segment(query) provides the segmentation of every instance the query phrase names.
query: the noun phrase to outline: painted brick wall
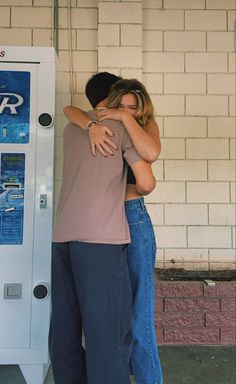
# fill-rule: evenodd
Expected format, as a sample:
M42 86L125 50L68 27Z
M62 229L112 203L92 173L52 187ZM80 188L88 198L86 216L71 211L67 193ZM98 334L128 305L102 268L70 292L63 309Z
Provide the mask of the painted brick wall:
M235 295L235 284L219 282L215 287L210 287L201 282L156 282L156 313L155 318L157 339L160 345L175 344L203 344L208 345L212 344L219 345L234 344L236 340Z
M234 198L230 191L233 186L234 174L233 151L230 147L234 139L234 114L230 99L235 91L235 83L233 69L233 39L234 1L176 0L166 0L162 1L143 1L143 80L148 87L155 105L160 126L162 130L162 153L159 161L154 166L159 183L156 189L146 200L150 203L149 209L156 225L156 234L161 251L158 256L160 267L182 267L188 269L208 269L235 268L235 254L233 250Z
M158 182L156 190L145 199L155 227L159 247L157 267L183 267L187 269L235 269L235 234L234 230L235 174L235 61L233 31L235 18L235 0L115 0L111 1L87 0L71 0L72 39L75 94L74 103L85 109L90 108L83 92L88 77L98 70L108 70L126 77L136 77L143 81L151 95L154 104L162 138L162 151L160 159L152 166ZM52 17L51 0L0 0L0 45L50 46L52 42ZM67 0L59 0L59 44L57 74L55 177L55 205L58 200L62 168L62 132L66 122L62 112L62 107L70 102L68 27L68 15Z
M98 31L99 35L98 46L98 67L99 71L107 70L128 78L137 78L142 80L142 12L142 0L138 0L134 2L130 1L99 1L99 6ZM110 40L112 35L112 43Z

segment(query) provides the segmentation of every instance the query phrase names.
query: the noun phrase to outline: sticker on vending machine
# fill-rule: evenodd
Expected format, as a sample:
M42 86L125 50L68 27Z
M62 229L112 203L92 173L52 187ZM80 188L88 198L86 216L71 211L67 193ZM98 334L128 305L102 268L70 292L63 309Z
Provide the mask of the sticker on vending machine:
M23 240L23 229L24 207L24 194L25 172L25 153L1 153L0 172L0 245L18 244L22 244Z
M30 72L16 71L0 71L0 143L16 143L23 144L29 142L30 110Z

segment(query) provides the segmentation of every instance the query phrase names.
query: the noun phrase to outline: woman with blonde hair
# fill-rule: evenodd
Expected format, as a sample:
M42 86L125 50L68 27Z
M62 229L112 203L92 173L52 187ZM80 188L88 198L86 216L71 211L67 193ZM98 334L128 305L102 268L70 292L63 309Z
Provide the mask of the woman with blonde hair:
M130 167L128 171L125 201L125 208L131 236L131 242L128 247L128 261L133 297L133 318L132 325L133 345L130 365L132 374L134 374L137 384L162 384L163 381L154 325L154 295L155 291L154 280L154 269L156 253L156 244L154 232L150 217L145 206L144 199L137 191L135 187L136 180ZM113 84L106 100L96 108L98 122L91 122L79 109L69 106L63 109L69 120L81 127L89 127L89 133L92 150L94 154L98 151L105 156L115 155L115 147L112 142L112 132L104 125L106 119L114 119L122 122L128 133L138 154L145 160L151 163L159 157L161 147L159 130L154 118L154 109L150 98L143 84L135 79L126 80L122 79Z

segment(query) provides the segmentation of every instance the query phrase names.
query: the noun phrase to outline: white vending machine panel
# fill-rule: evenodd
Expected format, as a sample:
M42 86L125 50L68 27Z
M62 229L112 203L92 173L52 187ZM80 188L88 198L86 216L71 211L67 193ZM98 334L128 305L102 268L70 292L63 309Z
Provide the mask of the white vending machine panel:
M50 317L50 275L52 212L53 178L54 120L55 86L55 54L53 48L9 47L0 47L0 325L0 364L19 364L27 384L42 384L49 363L48 348L48 336Z

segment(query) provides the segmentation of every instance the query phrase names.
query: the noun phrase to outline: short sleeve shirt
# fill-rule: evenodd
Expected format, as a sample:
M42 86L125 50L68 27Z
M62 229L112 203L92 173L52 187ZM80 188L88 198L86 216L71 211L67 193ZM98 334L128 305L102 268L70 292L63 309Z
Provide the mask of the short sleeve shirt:
M71 123L67 125L64 131L63 142L64 161L63 166L63 177L58 206L53 232L53 241L58 242L79 241L83 242L117 244L124 244L130 242L130 235L128 225L125 214L124 203L127 174L127 163L131 165L136 162L142 160L134 148L128 134L123 126L120 122L112 120L107 120L103 122L113 131L114 135L112 139L118 148L113 156L105 157L98 153L93 156L91 151L89 137L83 129ZM92 120L96 120L95 112L92 111L87 114Z

